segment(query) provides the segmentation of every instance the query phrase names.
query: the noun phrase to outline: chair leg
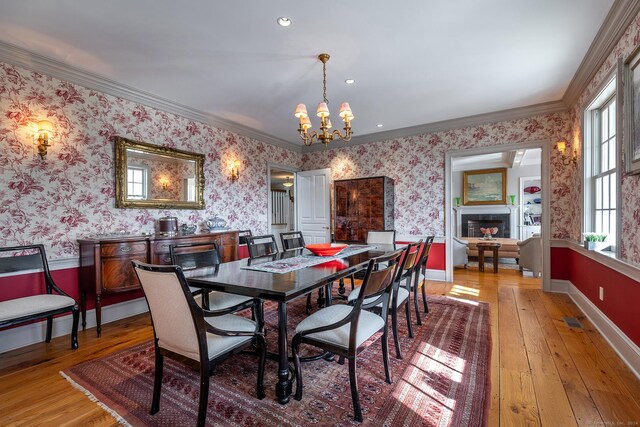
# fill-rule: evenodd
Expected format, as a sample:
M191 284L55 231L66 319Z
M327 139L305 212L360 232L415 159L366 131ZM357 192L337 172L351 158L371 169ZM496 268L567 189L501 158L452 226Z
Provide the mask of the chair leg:
M160 407L160 399L162 383L163 371L163 357L158 348L156 346L155 353L155 365L154 388L153 392L152 403L150 413L152 415L158 412Z
M409 300L405 301L405 313L407 322L408 334L409 338L414 338L414 335L412 327L411 316L411 312L409 304Z
M205 291L203 291L201 295L202 295L202 300L203 308L204 308L208 310L210 309L209 292Z
M266 358L266 343L263 335L259 334L257 337L257 341L259 352L259 363L257 379L256 393L257 397L261 400L265 397L264 384L264 374Z
M349 277L351 284L351 290L353 291L355 287L354 278L354 276L353 275L349 276Z
M425 313L429 313L429 311L426 293L426 278L421 288L421 290L423 301L424 309Z
M383 361L385 373L385 379L387 383L392 384L392 381L390 373L389 362L388 339L388 328L385 323L382 339Z
M397 316L397 308L393 307L391 311L392 323L392 329L395 347L396 349L396 357L397 359L401 359L403 358L399 343L398 333Z
M204 427L205 425L208 405L209 385L209 377L210 367L208 363L206 366L200 366L200 391L198 411L198 416L197 427Z
M265 326L264 320L264 316L263 301L261 300L254 300L254 304L252 308L252 318L256 323L258 327L258 331L262 332L262 333L266 338L267 330Z
M294 399L299 401L302 397L302 391L303 387L302 380L302 376L300 358L298 353L300 344L300 340L295 337L292 341L292 350L296 382L296 389Z
M78 340L77 336L78 332L79 316L79 308L75 306L72 310L73 321L71 335L71 346L74 350L78 348Z
M415 288L413 294L413 300L416 317L417 325L422 325L422 322L419 310L417 288Z
M306 306L305 310L307 315L310 314L312 308L311 301L311 293L307 294L307 299Z
M358 392L357 385L356 362L356 355L349 357L349 375L351 390L353 404L354 410L354 417L355 421L362 422L363 420L362 413L360 405Z
M45 340L48 344L51 340L52 336L52 332L53 316L49 316L48 318L47 316L46 334L46 338Z

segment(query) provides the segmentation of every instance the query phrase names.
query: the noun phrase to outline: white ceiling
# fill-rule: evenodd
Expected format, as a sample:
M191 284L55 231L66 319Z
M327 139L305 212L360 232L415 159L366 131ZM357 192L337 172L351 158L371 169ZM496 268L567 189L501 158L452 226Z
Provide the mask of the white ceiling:
M211 1L139 0L20 0L0 3L0 41L214 116L285 141L299 143L293 113L297 103L305 102L311 114L322 97L322 65L316 56L324 51L332 55L327 67L327 92L335 128L340 128L337 113L341 101L348 101L355 115L353 130L359 136L458 118L561 100L611 7L614 0L485 0L374 2L367 0L311 2L284 0ZM293 24L286 29L275 24L279 16L291 17ZM353 77L357 82L349 87L343 81Z

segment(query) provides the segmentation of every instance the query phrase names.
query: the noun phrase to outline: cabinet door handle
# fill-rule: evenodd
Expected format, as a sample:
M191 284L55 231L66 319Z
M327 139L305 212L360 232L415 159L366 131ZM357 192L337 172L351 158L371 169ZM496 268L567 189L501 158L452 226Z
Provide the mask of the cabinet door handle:
M130 252L132 248L130 247L122 247L120 248L121 252Z
M168 244L161 244L159 247L159 249L168 249L170 245Z

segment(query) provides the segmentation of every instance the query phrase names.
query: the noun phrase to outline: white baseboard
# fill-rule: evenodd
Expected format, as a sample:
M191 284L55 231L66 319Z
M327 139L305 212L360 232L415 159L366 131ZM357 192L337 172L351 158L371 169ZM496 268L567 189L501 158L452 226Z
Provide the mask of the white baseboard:
M551 279L551 286L549 290L549 292L560 293L569 293L569 289L572 285L570 281L566 280Z
M445 274L445 270L441 270L427 269L426 272L426 278L429 280L442 281L446 281Z
M594 325L604 338L638 378L640 379L640 348L634 343L594 304L569 281L553 281L556 282L567 282L568 286L568 293L571 298L578 307Z
M46 320L44 321L25 325L5 330L0 332L0 353L12 350L33 344L45 341L46 331ZM102 307L102 326L108 323L148 311L148 307L144 297ZM72 325L72 315L68 315L54 318L52 333L52 337L69 336L70 342L70 333ZM87 311L87 328L91 328L96 326L95 308ZM81 325L82 320L80 315L79 330L83 329Z

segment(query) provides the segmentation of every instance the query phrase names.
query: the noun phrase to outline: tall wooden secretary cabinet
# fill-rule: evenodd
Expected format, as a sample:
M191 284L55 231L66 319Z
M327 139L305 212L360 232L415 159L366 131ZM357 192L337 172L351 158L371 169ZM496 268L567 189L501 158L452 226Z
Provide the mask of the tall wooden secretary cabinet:
M365 242L369 230L389 230L394 228L394 180L388 177L371 177L355 179L334 181L334 226L335 240L342 242Z

